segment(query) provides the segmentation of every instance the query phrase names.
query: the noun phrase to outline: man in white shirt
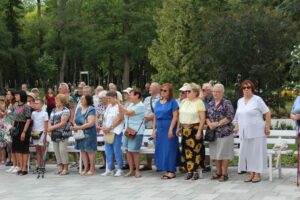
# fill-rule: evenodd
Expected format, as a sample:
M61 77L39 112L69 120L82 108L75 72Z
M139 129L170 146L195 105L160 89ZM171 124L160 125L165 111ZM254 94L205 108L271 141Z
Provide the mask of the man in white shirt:
M144 117L145 124L145 128L148 129L152 129L152 125L154 117L154 109L157 102L158 101L160 100L160 84L156 82L152 82L149 89L149 93L151 96L146 97L144 101L144 104L146 108L145 119ZM150 154L146 155L147 160L147 164L140 169L142 170L152 170L152 163L153 155L148 155Z

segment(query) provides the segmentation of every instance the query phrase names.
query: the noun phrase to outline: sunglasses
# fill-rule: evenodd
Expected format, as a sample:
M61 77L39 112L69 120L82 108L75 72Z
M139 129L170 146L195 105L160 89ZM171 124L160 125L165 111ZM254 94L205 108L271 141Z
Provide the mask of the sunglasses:
M252 88L250 86L241 87L244 89L242 90L247 90L245 89L249 90Z
M193 92L190 90L185 91L188 93L189 93Z
M168 92L168 90L164 90L162 89L159 91L164 92Z
M187 92L185 91L180 91L181 94L185 94Z

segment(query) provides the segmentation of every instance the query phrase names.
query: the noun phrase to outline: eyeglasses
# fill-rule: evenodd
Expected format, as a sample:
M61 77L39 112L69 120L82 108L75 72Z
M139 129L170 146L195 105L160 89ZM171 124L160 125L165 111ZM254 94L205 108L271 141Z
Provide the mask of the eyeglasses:
M168 92L168 90L164 90L162 89L159 91L164 92Z
M249 90L252 88L250 86L241 87L244 89L242 90L247 90L245 89Z
M185 91L188 93L189 93L193 92L190 90Z
M187 92L185 91L180 91L181 94L185 94Z

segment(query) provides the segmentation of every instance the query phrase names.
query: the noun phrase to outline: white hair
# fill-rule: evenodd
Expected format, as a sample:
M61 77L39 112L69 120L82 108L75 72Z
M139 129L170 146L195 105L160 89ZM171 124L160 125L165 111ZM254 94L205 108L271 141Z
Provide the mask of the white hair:
M225 92L224 85L220 83L216 83L218 84L215 84L213 88L215 89L216 88L220 90L221 90L222 94L223 93Z
M162 88L161 87L161 85L160 84L156 82L153 82L150 84L158 89Z
M202 89L207 89L212 90L212 85L209 83L204 83L202 87Z

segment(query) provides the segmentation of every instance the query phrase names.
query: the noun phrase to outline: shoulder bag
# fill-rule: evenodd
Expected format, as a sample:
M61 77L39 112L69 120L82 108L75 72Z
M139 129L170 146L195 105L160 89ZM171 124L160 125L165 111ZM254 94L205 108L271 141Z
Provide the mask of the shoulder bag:
M127 122L127 127L124 134L125 134L125 135L128 139L132 139L133 140L136 136L142 125L144 121L144 120L142 121L137 131L136 131L133 129L129 127L129 116Z
M85 138L84 131L85 130L78 130L73 132L73 136L75 140L81 140ZM84 117L85 123L87 122L87 117L90 110L89 108L88 108Z

